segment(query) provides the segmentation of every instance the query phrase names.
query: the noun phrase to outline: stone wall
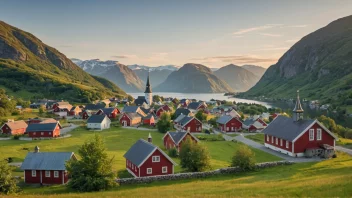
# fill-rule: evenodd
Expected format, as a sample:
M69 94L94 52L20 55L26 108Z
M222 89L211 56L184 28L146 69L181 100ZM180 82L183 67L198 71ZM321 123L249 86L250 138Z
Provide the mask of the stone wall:
M223 168L212 171L204 172L199 172L181 173L168 175L156 176L133 178L118 179L115 181L121 185L126 184L150 183L151 182L157 181L178 180L189 179L200 178L204 178L217 175L229 174L233 174L237 173L244 172L243 170L238 167L230 167L226 168ZM260 163L256 164L256 169L260 169L284 165L290 165L294 163L295 162L289 161L278 161L276 162L272 162Z

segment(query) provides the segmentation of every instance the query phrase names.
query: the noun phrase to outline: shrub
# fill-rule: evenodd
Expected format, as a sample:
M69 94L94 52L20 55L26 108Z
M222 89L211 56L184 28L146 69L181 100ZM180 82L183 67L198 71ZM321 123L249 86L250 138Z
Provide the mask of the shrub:
M198 143L194 143L191 138L188 137L182 146L179 155L181 161L180 164L182 168L188 171L193 172L198 172L207 170L210 166L210 156L206 148L200 144Z
M237 166L242 169L245 170L253 170L255 167L255 155L251 149L247 146L241 146L237 152L236 150L236 152L232 158L232 161L231 166L235 167Z
M176 148L172 148L168 151L168 155L171 157L177 157L178 155L177 149Z

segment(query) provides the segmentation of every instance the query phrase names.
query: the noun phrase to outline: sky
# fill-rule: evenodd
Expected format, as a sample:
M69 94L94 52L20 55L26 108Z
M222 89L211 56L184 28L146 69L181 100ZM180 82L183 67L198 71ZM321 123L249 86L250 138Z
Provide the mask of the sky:
M211 67L221 67L232 63L237 65L252 64L267 67L273 64L293 45L303 37L337 19L352 14L352 0L297 0L293 1L271 0L249 0L245 1L227 0L179 0L175 1L167 0L128 0L124 1L114 0L80 0L71 1L65 0L56 1L38 0L28 1L10 0L1 2L0 9L0 20L33 34L47 44L57 49L70 58L111 60L115 60L127 65L134 64L153 66L167 65L171 64L181 66L186 63L199 63Z

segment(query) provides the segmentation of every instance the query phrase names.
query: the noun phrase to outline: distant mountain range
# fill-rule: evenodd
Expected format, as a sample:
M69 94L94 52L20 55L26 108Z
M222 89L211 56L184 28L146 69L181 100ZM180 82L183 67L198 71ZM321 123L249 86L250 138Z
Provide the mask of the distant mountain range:
M315 99L339 106L351 105L352 97L352 16L348 16L332 22L326 26L304 37L290 48L279 60L275 65L270 66L257 84L242 96L248 97L263 96L275 98L293 98L296 94L296 90L300 89L300 96L311 99Z
M136 75L136 73L126 66L116 61L109 60L107 61L102 61L98 59L86 60L75 59L71 59L72 61L85 71L93 75L99 76L107 79L114 83L120 87L124 90L128 92L140 92L144 90L145 85L141 79Z
M33 35L17 28L0 21L0 88L6 89L9 94L27 99L36 98L44 98L61 99L80 102L89 102L98 99L102 99L113 96L126 96L126 93L108 80L98 77L92 76L85 72L64 55L57 50L45 44Z

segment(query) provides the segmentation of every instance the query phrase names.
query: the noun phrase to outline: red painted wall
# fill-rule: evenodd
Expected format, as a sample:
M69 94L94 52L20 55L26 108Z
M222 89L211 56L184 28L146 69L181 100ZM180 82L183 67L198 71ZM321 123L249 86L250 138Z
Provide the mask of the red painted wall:
M190 122L183 127L183 128L186 132L188 129L188 127L190 127L190 131L188 132L201 132L202 130L202 123L197 120L198 119L193 118ZM199 128L200 126L200 130Z
M128 160L126 158L126 169L128 169L132 172L138 177L139 177L139 168L134 164Z
M173 174L173 164L158 150L156 150L144 163L140 168L140 177L148 176L159 175ZM160 162L152 162L152 156L160 156ZM167 173L162 173L162 168L163 166L167 166ZM147 168L152 168L152 174L147 174Z
M24 134L24 133L26 130L26 128L22 128L14 130L12 130L6 125L8 124L4 124L4 126L2 128L2 133L14 135L20 135Z
M323 144L327 144L331 146L334 146L334 138L321 127L316 122L310 129L314 129L314 141L309 141L309 128L301 137L294 142L294 152L297 153L301 153L305 151L305 149L312 148L318 148ZM322 140L317 140L317 130L318 128L322 129Z
M54 177L54 170L50 171L50 177L46 177L45 175L45 171L43 170L36 170L36 177L32 177L32 171L30 170L25 170L25 183L36 183L40 184L40 180L41 176L42 176L42 183L45 184L62 184L62 182L63 172L64 172L64 183L67 183L68 179L68 173L64 171L63 171L59 171L59 174L57 178ZM42 175L40 175L41 173Z
M265 143L269 144L276 147L280 148L284 150L286 150L290 152L292 152L292 142L289 142L289 146L290 147L286 148L286 140L283 140L283 144L284 145L280 146L280 138L278 138L278 144L276 144L276 140L274 136L274 141L272 144L272 136L266 134L265 137ZM267 136L269 136L269 141L267 141Z

